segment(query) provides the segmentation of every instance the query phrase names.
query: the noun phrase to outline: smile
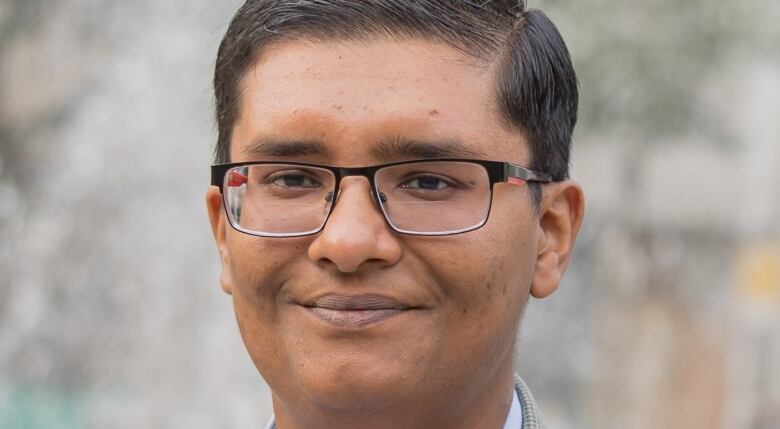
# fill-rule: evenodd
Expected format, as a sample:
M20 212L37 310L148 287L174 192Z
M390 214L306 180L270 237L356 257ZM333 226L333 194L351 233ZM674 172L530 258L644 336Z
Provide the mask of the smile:
M382 295L369 295L348 296L340 295L325 295L309 303L303 305L313 315L335 327L343 329L359 329L389 319L416 308Z

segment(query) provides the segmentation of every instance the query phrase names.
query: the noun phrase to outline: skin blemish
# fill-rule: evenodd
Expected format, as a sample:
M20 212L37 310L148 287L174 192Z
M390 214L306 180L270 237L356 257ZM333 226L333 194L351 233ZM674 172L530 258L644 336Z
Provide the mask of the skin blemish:
M431 109L428 113L429 116L436 116L440 114L440 113L437 108L432 110Z

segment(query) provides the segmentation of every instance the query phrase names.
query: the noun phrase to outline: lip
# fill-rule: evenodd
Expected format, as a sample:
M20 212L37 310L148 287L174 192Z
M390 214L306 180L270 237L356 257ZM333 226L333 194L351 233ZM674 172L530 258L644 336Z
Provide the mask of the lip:
M329 294L318 297L310 302L300 304L312 314L321 320L335 327L342 329L359 329L398 316L408 311L420 308L402 302L387 296L375 294L368 294L352 296L333 294Z

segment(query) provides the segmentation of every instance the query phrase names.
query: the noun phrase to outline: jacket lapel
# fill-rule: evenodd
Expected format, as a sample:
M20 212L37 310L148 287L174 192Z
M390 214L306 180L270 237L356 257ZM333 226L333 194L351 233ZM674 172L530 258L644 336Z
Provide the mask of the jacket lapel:
M546 427L543 422L535 401L530 391L521 378L517 375L515 375L515 387L522 410L523 418L522 428L518 429L545 429Z

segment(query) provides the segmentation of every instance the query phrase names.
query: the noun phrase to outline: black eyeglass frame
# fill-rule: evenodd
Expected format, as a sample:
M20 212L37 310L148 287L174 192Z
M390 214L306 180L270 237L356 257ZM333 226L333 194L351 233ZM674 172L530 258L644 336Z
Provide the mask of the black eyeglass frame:
M350 176L363 176L369 181L372 198L380 209L386 222L391 229L399 234L425 236L443 236L454 235L473 231L482 227L487 223L492 209L493 188L496 183L513 183L512 178L523 183L534 182L543 184L553 182L551 177L548 173L539 172L508 162L473 159L433 158L402 161L363 167L340 167L311 163L292 161L253 161L233 163L215 164L211 166L211 185L219 188L225 211L229 211L224 193L227 172L233 168L257 165L267 165L280 164L323 169L332 172L335 178L333 196L337 195L342 178ZM434 162L456 162L477 164L484 168L488 175L490 187L490 197L488 211L483 221L475 226L456 231L436 232L416 232L400 229L393 225L386 212L374 177L378 171L385 168L401 165ZM240 232L254 236L272 238L288 238L315 235L323 230L335 207L337 201L333 201L322 225L316 230L301 233L277 234L263 233L244 229L235 225L229 215L228 220L232 228Z

